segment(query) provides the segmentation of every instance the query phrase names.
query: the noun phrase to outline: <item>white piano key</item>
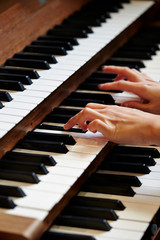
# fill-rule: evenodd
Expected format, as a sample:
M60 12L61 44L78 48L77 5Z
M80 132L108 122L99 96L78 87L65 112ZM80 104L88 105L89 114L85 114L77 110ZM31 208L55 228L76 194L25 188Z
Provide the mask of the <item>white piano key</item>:
M5 131L6 130L13 128L15 125L14 123L0 122L0 129Z
M8 128L8 129L7 128L7 130L0 129L0 137L1 139L4 135L5 137L5 134L7 134L9 129L10 130L12 128ZM0 124L1 124L1 123L0 122Z
M6 114L1 114L0 112L0 122L13 123L14 124L15 122L15 124L23 119L23 117L21 116L14 116Z
M83 173L83 169L77 168L78 169L74 168L65 166L66 167L61 166L60 167L58 163L57 166L51 167L47 166L49 167L46 167L50 174L56 174L66 176L72 176L76 177L81 175Z
M33 101L36 105L37 104L41 103L42 99L40 97L36 97L22 96L16 93L10 93L14 100L26 103L33 103Z
M0 112L2 114L8 114L16 116L22 116L23 117L27 115L30 111L31 110L22 109L18 109L8 108L10 109L6 108L2 108Z
M154 198L154 196L159 198L160 196L160 188L147 186L143 186L140 188L134 188L135 192L138 194L144 195L147 196L153 196Z
M13 181L9 180L0 180L0 184L4 185L20 187L25 193L25 190L34 190L34 192L39 191L44 193L45 195L45 192L53 193L57 193L64 194L70 189L70 186L64 183L65 184L45 182L41 181L37 184L28 183L22 182Z
M36 84L38 85L31 85L26 88L29 90L36 90L37 88L37 91L43 91L48 93L52 93L53 91L57 89L57 88L60 84L56 86L52 84L48 85L47 84L45 85L40 85ZM42 99L41 100L42 102Z
M70 185L68 186L72 186L77 179L77 176L65 176L61 175L47 174L48 175L39 176L39 179L43 181L43 182L47 182L64 184L64 183Z
M68 132L62 131L52 130L36 129L33 131L38 132L45 132L52 133L63 134L67 134L72 135L75 140L77 145L87 146L91 146L104 147L107 143L108 142L102 135L98 133L94 134L89 131L88 131L85 133L81 133L66 131ZM51 125L53 125L49 123L46 123L44 124ZM56 125L56 124L52 124L54 125Z
M135 221L129 220L129 221L121 219L116 220L118 221L108 221L111 226L111 227L119 229L128 230L136 231L140 231L144 232L147 228L148 227L148 223L144 222Z
M19 92L18 95L20 95L32 97L37 97L42 99L42 100L46 98L50 93L42 91L39 91L38 89L38 91L31 89L30 90L28 89L22 92ZM46 80L45 78L44 82Z
M6 108L12 108L12 107L16 109L23 109L30 110L30 111L34 109L37 105L36 103L28 103L22 102L12 101L10 102L5 102L4 105Z
M47 73L44 71L38 71L39 75L40 73L41 78L47 79L51 80L49 79L54 80L59 80L63 82L63 81L67 80L69 76L67 75L68 76L64 75L55 73L54 74L50 72L47 72Z
M54 78L55 75L59 75L62 76L60 75L67 77L71 76L74 72L73 70L63 70L63 66L61 70L52 68L46 72L46 70L37 70L37 71L40 76L41 77L45 77L47 75L48 77L48 74L52 75Z
M76 152L76 153L79 152L81 153L82 152L95 154L99 153L100 149L101 151L101 146L93 146L85 145L87 146L81 145L72 145L74 146L70 145L67 145L67 149L68 147L69 151Z
M40 191L38 191L30 189L25 189L26 196L22 198L13 198L15 203L20 207L32 208L34 209L48 211L52 209L56 203L60 201L63 195L64 194L58 193L52 193Z
M4 209L0 208L0 212L2 213L14 215L18 216L27 217L38 219L38 220L42 221L48 216L48 212L46 211L39 210L20 207L16 207L13 209Z
M52 231L59 232L72 233L84 235L89 235L95 237L96 240L108 240L113 239L117 240L121 239L126 240L139 240L143 236L144 232L139 231L141 232L136 231L119 229L114 228L107 232L107 231L94 230L90 229L78 228L65 226L61 226L53 225L50 229L51 233Z
M54 69L52 70L57 69L61 70L63 67L64 70L68 70L69 69L74 71L74 72L78 70L81 65L79 64L75 64L74 61L72 65L70 62L70 61L68 62L71 64L68 64L64 62L65 63L61 66L60 64L55 65L54 63L54 65L50 65L52 69L53 68ZM84 62L83 63L84 65Z
M92 160L93 160L95 156L86 154L78 154L78 156L75 154L68 154L67 157L60 154L58 155L51 153L39 151L33 151L25 149L16 149L12 151L14 151L30 153L34 153L41 154L49 155L53 156L53 157L57 163L57 165L55 166L69 167L83 169L83 170L87 168ZM83 162L82 160L83 158Z
M126 207L125 210L121 211L117 211L117 213L120 219L131 220L143 222L147 222L149 223L152 219L154 215L157 211L159 208L159 203L151 204L151 202L147 203L147 202L140 201L140 198L132 201L132 199L135 197L127 197L119 195L104 194L100 193L85 192L81 192L77 195L81 196L90 197L102 198L117 199L123 202L124 206ZM144 197L143 199L145 199Z

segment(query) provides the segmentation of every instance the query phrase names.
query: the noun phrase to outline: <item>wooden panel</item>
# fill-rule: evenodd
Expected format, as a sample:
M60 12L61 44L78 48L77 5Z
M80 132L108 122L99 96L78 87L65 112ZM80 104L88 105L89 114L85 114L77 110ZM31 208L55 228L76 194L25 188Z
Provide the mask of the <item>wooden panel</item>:
M8 1L3 1L3 5L1 2L0 25L0 65L4 63L7 58L12 56L15 53L20 51L28 44L39 36L45 34L47 30L60 23L67 17L72 13L81 8L85 3L90 0L77 0L79 1L71 0L49 0L45 4L41 5L39 4L38 0L27 0L16 1L10 0Z
M0 239L3 240L36 240L40 238L45 229L44 223L41 222L35 219L22 217L18 216L11 215L3 213L0 213Z

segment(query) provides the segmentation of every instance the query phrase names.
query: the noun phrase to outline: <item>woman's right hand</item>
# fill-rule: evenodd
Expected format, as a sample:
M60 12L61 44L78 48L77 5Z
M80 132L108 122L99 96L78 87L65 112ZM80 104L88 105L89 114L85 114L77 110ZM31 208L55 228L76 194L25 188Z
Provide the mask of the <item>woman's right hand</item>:
M120 105L127 107L134 108L148 112L156 114L160 114L160 83L155 81L154 81L144 74L134 69L129 69L128 67L106 66L104 68L103 66L103 71L107 73L113 73L117 74L116 79L115 77L114 82L111 83L99 84L99 88L106 91L109 90L118 90L131 92L137 95L141 98L141 102L135 101L130 101L124 102Z

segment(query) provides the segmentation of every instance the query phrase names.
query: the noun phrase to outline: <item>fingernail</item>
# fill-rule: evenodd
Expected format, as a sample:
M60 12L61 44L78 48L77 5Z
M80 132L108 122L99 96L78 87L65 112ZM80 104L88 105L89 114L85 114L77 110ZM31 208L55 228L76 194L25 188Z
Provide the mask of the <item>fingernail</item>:
M106 68L108 66L104 65L100 68L102 68L102 70Z
M67 123L62 127L65 129L67 129Z

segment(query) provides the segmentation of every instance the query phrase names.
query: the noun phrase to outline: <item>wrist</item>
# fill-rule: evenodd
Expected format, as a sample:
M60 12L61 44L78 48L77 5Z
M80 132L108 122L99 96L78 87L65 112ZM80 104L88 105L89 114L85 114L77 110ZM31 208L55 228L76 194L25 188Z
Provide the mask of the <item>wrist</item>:
M151 121L151 144L154 145L160 146L160 116L154 115L153 121Z

